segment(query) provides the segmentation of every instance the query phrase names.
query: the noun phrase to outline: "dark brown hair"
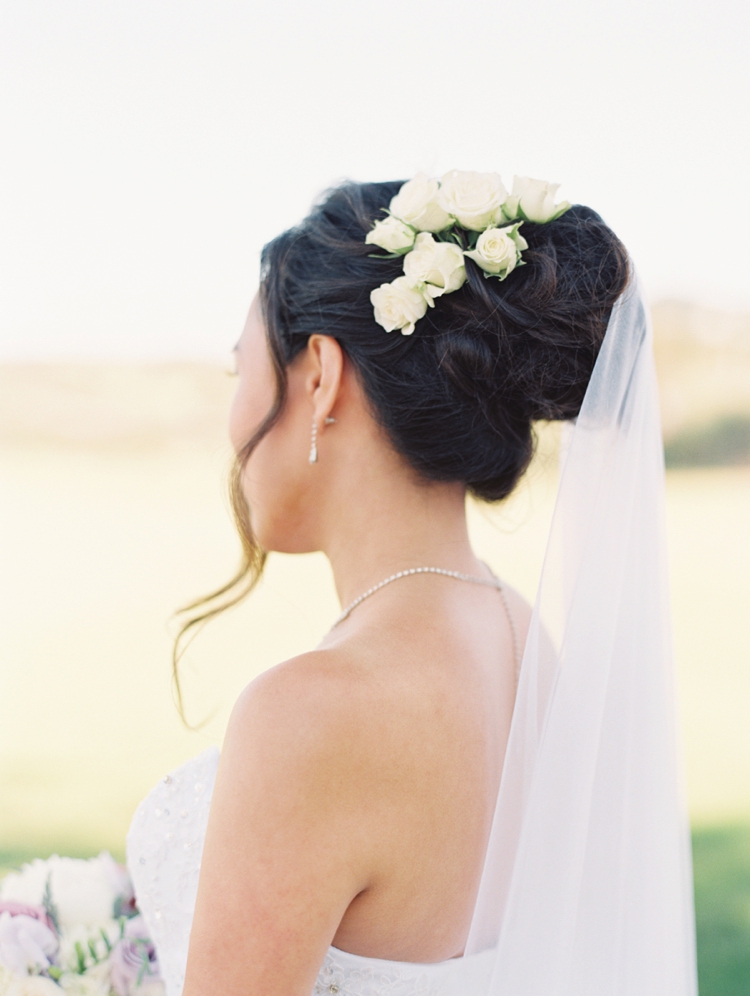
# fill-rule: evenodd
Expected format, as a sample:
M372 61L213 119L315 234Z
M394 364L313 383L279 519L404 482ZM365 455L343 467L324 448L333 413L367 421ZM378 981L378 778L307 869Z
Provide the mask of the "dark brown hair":
M286 368L315 332L335 337L357 372L374 414L398 452L427 480L462 482L475 497L492 502L507 498L530 462L535 447L534 421L565 420L577 416L615 303L630 276L627 250L594 210L577 204L549 224L524 223L522 232L530 247L523 253L524 265L516 268L505 281L486 277L471 259L466 258L467 280L461 289L438 299L410 336L386 332L375 322L370 291L402 274L402 259L375 258L364 237L401 186L400 182L346 183L326 193L303 222L265 245L261 259L261 301L277 383L276 401L262 425L240 453L232 473L230 489L233 510L243 548L243 561L236 575L220 590L182 611L199 611L183 625L175 646L175 670L186 636L201 622L243 599L261 575L266 555L254 539L241 484L241 472L254 447L280 415L286 400Z

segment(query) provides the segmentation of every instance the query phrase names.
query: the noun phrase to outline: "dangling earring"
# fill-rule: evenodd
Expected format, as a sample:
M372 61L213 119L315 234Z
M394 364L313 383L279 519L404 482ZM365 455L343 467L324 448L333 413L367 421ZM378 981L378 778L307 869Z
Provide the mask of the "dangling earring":
M318 461L317 440L317 424L313 419L312 427L311 446L309 456L309 463L313 464ZM337 419L333 417L329 416L324 419L324 424L328 425L336 423Z

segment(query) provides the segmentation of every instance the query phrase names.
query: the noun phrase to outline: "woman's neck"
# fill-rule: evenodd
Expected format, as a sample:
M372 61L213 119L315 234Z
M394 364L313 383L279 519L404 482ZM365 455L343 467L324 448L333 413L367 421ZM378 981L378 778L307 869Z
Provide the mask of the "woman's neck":
M466 520L464 488L460 485L425 482L404 485L404 479L396 477L381 479L377 488L357 487L356 494L342 496L329 520L323 548L331 563L336 587L342 605L346 605L373 585L396 572L413 567L432 566L473 574L484 573L470 546Z

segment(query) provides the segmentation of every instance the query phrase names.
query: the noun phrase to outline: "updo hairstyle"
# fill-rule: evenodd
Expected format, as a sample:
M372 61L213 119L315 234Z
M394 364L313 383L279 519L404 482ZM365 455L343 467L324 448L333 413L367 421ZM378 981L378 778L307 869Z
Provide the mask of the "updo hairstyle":
M466 258L467 281L461 289L439 298L410 336L385 331L374 319L371 290L402 275L402 259L372 258L383 253L363 240L402 183L344 183L328 193L301 224L266 244L261 257L261 297L270 345L278 370L286 368L315 332L335 337L354 366L375 416L400 454L427 480L460 482L479 499L498 502L510 494L534 453L534 421L571 419L578 414L607 325L612 306L627 284L629 265L624 247L595 211L577 204L552 223L524 223L522 233L530 248L523 253L524 264L502 281L486 277L473 260Z
M230 485L232 507L244 551L238 573L221 589L181 610L188 614L176 640L173 659L179 709L183 712L176 666L192 628L241 600L260 578L266 555L255 540L242 487L242 471L252 451L282 413L286 395L286 369L315 332L335 337L356 370L373 414L396 449L424 480L462 483L476 497L493 503L509 496L534 453L535 421L572 419L578 414L613 307L629 279L629 259L621 242L593 209L576 204L554 221L543 224L523 223L522 233L529 245L519 266L503 281L486 277L474 261L466 257L467 280L460 289L438 299L410 336L386 331L375 321L370 291L402 275L402 259L372 258L382 253L364 239L402 184L398 182L345 183L329 191L300 224L265 245L261 259L261 301L278 389L271 411L236 459Z

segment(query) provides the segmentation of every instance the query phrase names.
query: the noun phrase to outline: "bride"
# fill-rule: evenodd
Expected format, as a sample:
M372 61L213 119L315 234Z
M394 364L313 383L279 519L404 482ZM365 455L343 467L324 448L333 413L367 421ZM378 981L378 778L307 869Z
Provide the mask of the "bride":
M695 990L689 855L674 742L667 609L663 583L662 469L648 324L634 272L622 243L591 208L554 203L555 186L518 177L509 195L497 174L451 172L439 182L420 175L407 183L347 183L328 193L303 222L264 247L261 286L236 349L239 380L229 425L237 456L232 498L246 558L243 570L205 614L252 588L268 551L326 553L344 610L318 647L262 674L245 689L234 708L221 754L211 749L166 777L139 807L128 838L128 860L139 904L152 932L169 996L307 996L312 992L359 996L604 996L692 996ZM548 553L534 610L475 556L466 533L465 496L497 502L510 495L532 458L536 420L572 420Z

